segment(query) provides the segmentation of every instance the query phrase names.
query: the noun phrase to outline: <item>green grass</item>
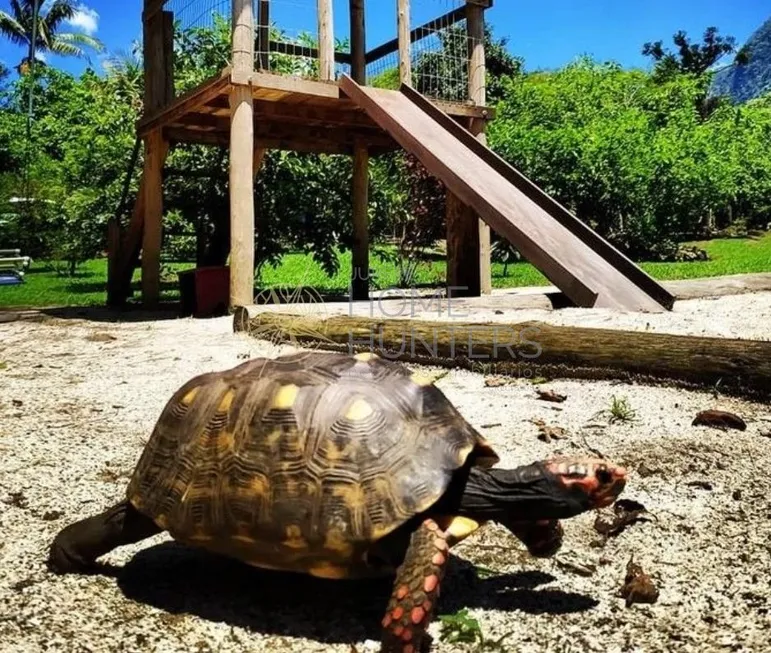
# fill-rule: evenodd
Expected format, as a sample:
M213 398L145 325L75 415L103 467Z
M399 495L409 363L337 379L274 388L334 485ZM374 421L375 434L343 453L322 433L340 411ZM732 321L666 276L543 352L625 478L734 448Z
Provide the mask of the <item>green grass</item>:
M63 276L47 261L33 261L25 276L25 283L14 286L0 286L0 307L41 307L64 306L99 306L105 304L106 296L107 259L94 259L86 262L79 266L74 277ZM179 298L175 271L195 267L189 263L177 263L163 266L161 301L173 301ZM141 275L137 269L134 276L134 287L138 289Z
M78 306L103 305L105 301L106 259L95 259L82 264L74 278L60 276L47 262L34 262L27 274L25 283L18 286L0 286L0 306ZM707 251L711 260L702 262L674 263L643 262L640 266L657 279L668 280L761 272L771 272L771 232L755 239L725 239L693 243ZM263 286L309 286L325 292L336 293L346 292L352 256L348 252L341 254L339 270L335 276L327 276L311 256L303 254L288 254L277 268L267 268L263 273ZM493 267L493 284L496 288L548 285L546 278L528 263L518 263L508 266L507 276L503 277L503 265L495 263ZM441 285L444 279L445 267L444 261L438 258L419 266L415 284ZM162 300L172 301L178 299L176 272L194 266L190 263L176 263L164 266ZM393 264L383 262L373 254L370 263L375 270L377 288L394 287L398 281L398 271ZM138 270L134 278L137 289L140 276Z

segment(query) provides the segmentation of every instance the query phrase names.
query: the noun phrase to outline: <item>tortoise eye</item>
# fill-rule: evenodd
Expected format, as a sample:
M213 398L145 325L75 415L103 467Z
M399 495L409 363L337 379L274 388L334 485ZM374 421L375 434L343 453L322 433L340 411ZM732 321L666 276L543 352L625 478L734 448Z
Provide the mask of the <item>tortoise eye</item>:
M599 482L603 485L610 484L613 480L613 476L609 470L604 467L600 467L596 472L596 476Z

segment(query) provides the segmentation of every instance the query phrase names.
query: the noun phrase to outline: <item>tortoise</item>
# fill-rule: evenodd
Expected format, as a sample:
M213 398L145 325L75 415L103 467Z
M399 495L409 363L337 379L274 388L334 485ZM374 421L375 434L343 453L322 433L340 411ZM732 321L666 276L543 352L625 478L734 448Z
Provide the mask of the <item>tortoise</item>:
M520 539L533 556L550 556L560 548L563 532L559 521L614 502L625 486L626 470L603 460L557 458L510 469L494 467L500 457L432 382L401 363L370 353L302 352L252 360L228 370L199 375L182 386L165 405L128 485L126 499L102 513L65 527L52 542L47 565L54 573L89 573L97 568L95 559L115 548L167 531L177 541L238 559L250 565L334 579L394 575L393 591L382 622L382 653L414 653L431 642L426 630L434 614L451 547L489 521L500 523Z

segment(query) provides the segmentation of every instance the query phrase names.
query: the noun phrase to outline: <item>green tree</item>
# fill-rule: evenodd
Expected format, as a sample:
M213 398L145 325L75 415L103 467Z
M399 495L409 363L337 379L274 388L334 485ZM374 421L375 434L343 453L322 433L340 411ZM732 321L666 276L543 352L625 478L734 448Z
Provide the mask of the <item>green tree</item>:
M742 65L749 61L749 53L747 49L743 48L737 50L735 38L731 36L719 36L717 27L711 26L706 29L703 36L702 43L693 43L684 31L678 31L673 37L673 41L678 51L674 52L664 49L662 41L650 42L645 43L642 50L643 55L651 57L655 62L655 74L662 79L669 79L675 73L702 75L727 55L735 54L735 63Z
M10 0L11 14L0 10L0 32L11 41L27 48L27 54L20 64L21 73L31 64L34 52L49 52L63 56L86 57L89 49L99 52L103 51L103 45L98 39L85 34L74 32L61 32L60 29L65 21L74 17L78 10L75 0L55 0L50 3L44 3L39 0ZM34 29L34 16L35 4L40 8L36 29ZM33 44L33 32L37 33Z

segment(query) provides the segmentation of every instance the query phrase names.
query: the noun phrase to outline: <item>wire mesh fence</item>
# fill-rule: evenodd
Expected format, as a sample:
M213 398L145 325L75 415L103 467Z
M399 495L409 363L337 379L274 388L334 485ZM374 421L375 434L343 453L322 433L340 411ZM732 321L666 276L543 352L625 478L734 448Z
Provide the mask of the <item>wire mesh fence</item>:
M465 103L469 97L469 53L475 44L468 34L465 16L466 0L411 0L411 40L410 53L413 88L431 98ZM252 0L255 24L255 68L274 73L316 79L319 75L317 0ZM164 8L173 12L177 29L185 32L207 30L228 31L231 24L232 0L168 0ZM367 83L378 87L399 88L399 56L397 46L368 61L366 69ZM335 76L350 72L350 38L335 29ZM393 33L395 38L397 27L396 6L394 2ZM375 20L372 12L368 12L368 20ZM370 51L377 44L368 43Z
M411 37L410 54L412 87L430 98L456 102L466 102L469 97L469 54L474 45L474 40L469 37L465 17L466 5L465 0L411 0ZM367 62L367 84L385 88L398 88L400 80L398 48L394 42L394 47L382 56Z

